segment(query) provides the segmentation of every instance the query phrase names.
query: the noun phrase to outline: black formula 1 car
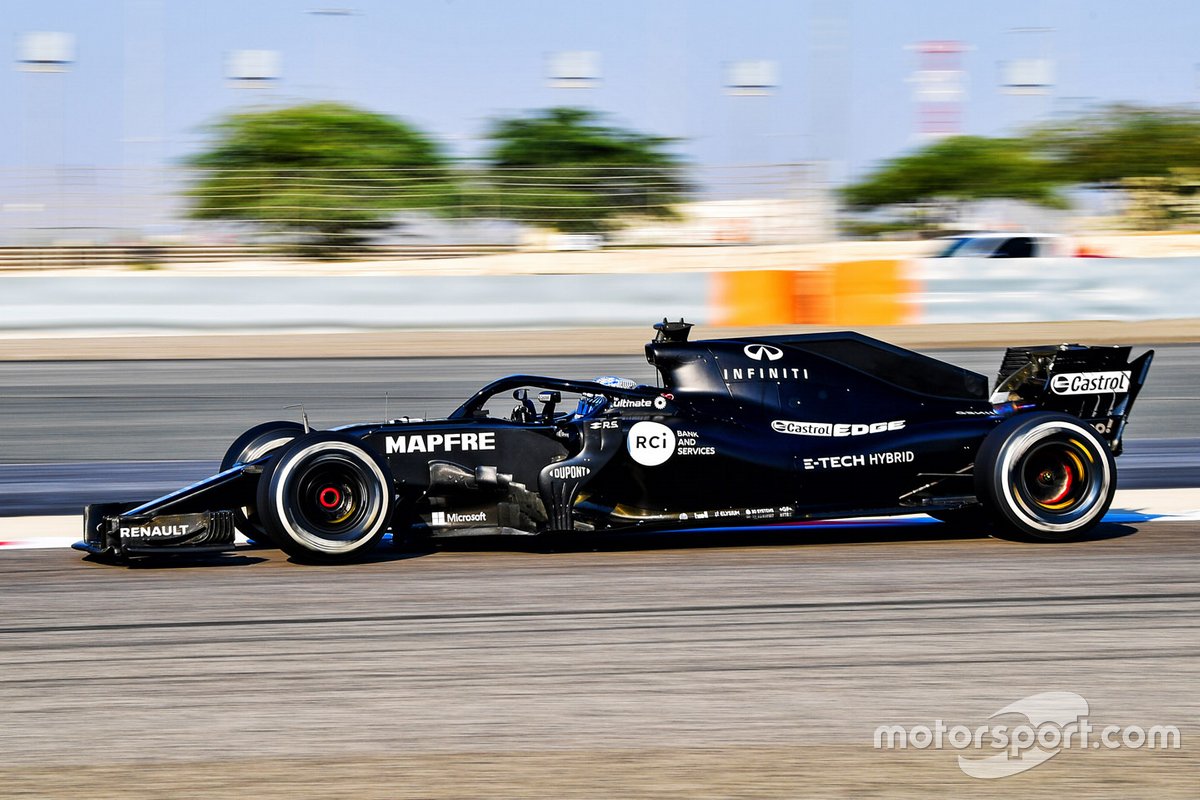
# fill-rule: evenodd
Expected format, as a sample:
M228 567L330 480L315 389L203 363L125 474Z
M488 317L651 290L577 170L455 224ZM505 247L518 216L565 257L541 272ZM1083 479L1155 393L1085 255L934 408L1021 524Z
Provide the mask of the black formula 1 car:
M689 323L663 321L645 353L662 378L657 388L610 377L589 381L515 375L485 385L444 420L395 419L318 431L292 421L269 422L246 431L230 447L217 475L146 503L88 505L81 551L108 558L215 552L233 548L235 528L256 542L278 546L299 561L336 562L360 558L391 532L396 542L428 537L771 524L792 521L923 512L944 520L989 526L997 533L1052 540L1076 536L1097 525L1112 501L1124 426L1149 369L1153 350L1130 361L1130 347L1093 347L1071 344L1007 349L993 389L984 376L852 332L688 341Z

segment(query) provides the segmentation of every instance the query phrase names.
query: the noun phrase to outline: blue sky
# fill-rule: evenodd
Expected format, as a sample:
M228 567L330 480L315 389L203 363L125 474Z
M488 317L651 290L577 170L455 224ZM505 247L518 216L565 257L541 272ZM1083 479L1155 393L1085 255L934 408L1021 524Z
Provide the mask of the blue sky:
M1198 100L1196 63L1200 62L1200 3L1158 0L1133 4L1114 0L1009 0L1002 4L941 0L858 0L690 0L340 0L330 3L306 0L1 0L0 37L14 57L20 34L36 30L64 30L75 34L77 62L66 75L40 75L0 69L6 124L0 126L0 164L10 167L62 162L75 166L117 166L174 160L202 146L202 126L231 108L265 99L263 93L230 89L222 78L225 55L235 49L272 49L282 52L283 79L269 92L272 102L332 97L405 118L442 139L454 153L475 153L490 117L555 104L585 104L612 114L621 124L683 139L678 149L694 163L713 164L834 158L853 174L912 145L915 125L909 76L916 62L907 45L925 39L959 39L972 47L963 60L971 81L963 120L966 133L996 134L1039 113L1085 102L1189 103ZM998 93L999 62L1037 50L1040 42L1057 62L1056 100L1018 100ZM546 55L559 50L598 50L604 79L595 90L550 89L543 78ZM745 59L770 59L780 64L781 88L770 98L730 98L721 91L724 63ZM333 5L354 8L355 17L321 17L304 12ZM1051 34L1015 35L1011 28L1053 27ZM818 33L831 25L840 38Z

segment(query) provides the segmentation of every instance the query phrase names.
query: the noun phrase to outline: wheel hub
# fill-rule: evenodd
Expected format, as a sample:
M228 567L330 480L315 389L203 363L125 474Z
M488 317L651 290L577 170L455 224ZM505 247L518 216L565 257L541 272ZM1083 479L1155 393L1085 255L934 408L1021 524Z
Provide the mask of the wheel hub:
M300 473L298 498L299 512L321 533L331 535L340 535L358 523L364 511L364 500L369 494L364 475L354 465L336 458L318 458Z
M1022 474L1022 481L1029 499L1039 508L1054 513L1062 513L1071 509L1085 496L1090 472L1071 441L1051 441L1028 455Z
M321 490L318 497L318 501L322 508L329 509L335 508L340 504L342 497L341 493L336 486L327 486Z

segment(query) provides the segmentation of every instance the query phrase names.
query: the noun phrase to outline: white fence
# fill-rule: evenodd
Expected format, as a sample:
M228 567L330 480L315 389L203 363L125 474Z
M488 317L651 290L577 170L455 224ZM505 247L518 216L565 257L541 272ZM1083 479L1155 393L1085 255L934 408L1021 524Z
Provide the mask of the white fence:
M565 206L563 190L584 189L600 204L617 204L636 215L641 197L656 205L655 190L668 191L678 176L689 188L672 221L636 221L612 235L613 242L634 245L792 244L827 240L832 235L832 199L820 164L771 164L723 167L691 167L655 185L655 172L627 177L633 168L613 168L612 175L592 169L583 177L550 169L508 176L461 167L438 173L453 176L460 191L432 191L429 176L420 170L303 170L275 181L278 186L267 201L257 195L255 175L226 170L202 197L188 197L200 174L185 168L112 168L84 167L0 169L0 247L119 245L144 243L198 245L242 245L263 243L265 235L279 238L297 218L347 215L383 207L405 209L390 212L392 225L370 234L372 244L458 247L537 244L538 230L553 228L555 222L576 222L589 211L576 193ZM188 210L200 199L218 208L248 202L247 197L259 203L267 222L262 225L189 219Z

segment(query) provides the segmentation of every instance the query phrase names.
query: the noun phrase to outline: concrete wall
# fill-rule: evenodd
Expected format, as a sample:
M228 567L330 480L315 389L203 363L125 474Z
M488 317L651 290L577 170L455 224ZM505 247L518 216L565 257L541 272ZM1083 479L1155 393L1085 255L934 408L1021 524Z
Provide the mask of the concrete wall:
M701 321L709 319L709 276L701 273L670 274L406 277L358 276L330 277L184 277L154 274L101 277L0 277L0 331L102 331L106 332L304 330L342 331L408 328L490 328L640 326L663 315Z
M1049 321L1095 319L1128 320L1194 317L1200 315L1200 258L1117 259L1113 258L971 259L917 259L905 267L915 287L910 300L912 322L952 322Z
M1014 259L953 258L935 259L848 261L824 265L814 270L725 273L714 278L718 287L714 316L718 322L733 325L800 324L843 326L945 323L1179 319L1200 316L1200 258L1117 259L1113 258L1060 258Z
M207 331L340 331L643 326L665 316L710 324L737 326L804 324L837 327L898 324L1190 318L1200 316L1200 258L1117 259L1065 258L1020 260L950 259L849 261L801 269L650 273L446 276L203 276L151 273L104 276L7 276L0 279L0 333L133 333Z

